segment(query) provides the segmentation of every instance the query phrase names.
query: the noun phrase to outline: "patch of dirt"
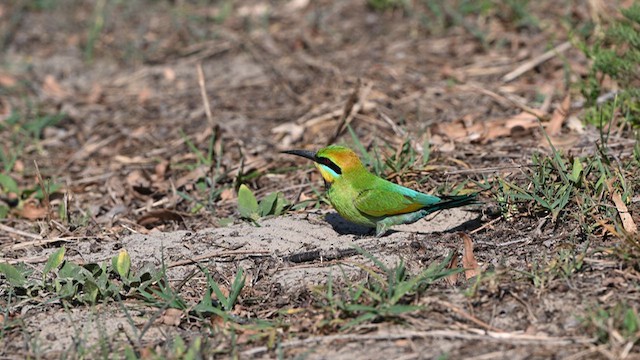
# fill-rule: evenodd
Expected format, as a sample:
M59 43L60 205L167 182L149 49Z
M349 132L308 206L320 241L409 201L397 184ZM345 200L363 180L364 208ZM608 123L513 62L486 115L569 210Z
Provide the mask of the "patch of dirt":
M202 298L207 281L194 262L207 268L218 283L228 287L239 266L247 272L247 283L232 314L240 319L279 320L277 331L269 335L241 328L236 339L215 317L201 321L186 316L164 323L165 312L135 299L92 306L63 307L58 300L23 300L0 317L17 321L2 327L0 358L83 356L81 349L113 354L132 344L141 355L170 348L176 334L190 341L201 335L208 346L224 356L274 358L280 350L287 357L355 359L473 358L477 359L596 358L636 355L638 343L624 341L612 323L600 328L583 320L597 309L622 303L639 309L637 268L627 267L611 255L624 244L608 228L594 233L597 224L580 222L574 208L557 223L528 204L498 218L485 217L499 195L496 187L481 194L482 206L441 212L411 225L397 227L384 238L372 238L370 230L350 225L322 204L320 175L279 152L286 149L318 149L330 143L361 144L368 152L389 160L384 175L392 181L429 193L479 189L474 183L501 178L515 183L526 177L533 153L550 154L550 142L572 156L595 152L600 132L581 123L583 107L574 101L582 96L573 84L589 72L589 61L566 30L609 21L605 14L625 1L526 2L500 1L481 2L488 8L472 8L472 2L399 1L410 6L376 10L365 1L241 1L227 2L153 1L10 1L0 3L0 125L1 172L15 180L20 194L0 193L0 204L11 210L0 224L0 262L24 262L38 274L48 256L64 243L68 258L80 263L107 262L123 248L130 254L134 266L165 264L171 285L181 284L182 295L195 304ZM464 252L460 231L471 237L481 277L435 282L415 302L425 309L400 318L402 323L374 322L341 331L317 300L330 275L337 287L370 277L371 261L353 250L356 244L391 267L402 261L413 275L454 252ZM262 220L259 227L244 223L217 228L229 218L238 218L236 188L246 183L259 199L278 190L292 203L310 202L306 209ZM635 142L625 125L613 126L607 139L618 160L631 156ZM60 187L38 198L39 175ZM13 300L0 282L0 307L7 308ZM637 201L628 207L638 223ZM512 78L511 73L525 64L528 70ZM282 350L265 346L276 340ZM609 338L594 338L600 330ZM552 47L552 56L540 59Z
M369 231L338 220L335 213L298 215L264 219L259 227L244 223L227 227L190 232L154 233L124 237L112 246L94 246L89 241L75 246L77 254L71 258L77 261L94 262L108 261L122 249L128 250L134 266L150 261L158 266L164 261L169 279L182 282L197 267L188 261L195 259L215 273L231 279L238 266L242 266L248 277L245 293L269 292L255 312L269 309L276 304L286 307L296 307L295 295L311 291L316 285L326 283L329 273L338 283L344 274L350 279L361 278L365 273L354 264L369 262L352 249L357 244L390 267L403 260L411 271L419 271L433 262L439 262L453 250L462 250L462 240L450 230L474 219L475 213L453 208L416 223L411 228L429 231L395 231L380 239L361 234ZM525 284L513 283L506 269L525 269L536 249L497 242L489 232L476 241L476 255L482 269L496 269L495 278L470 299L441 281L427 291L420 302L426 309L411 317L411 328L377 325L360 334L339 334L318 338L302 332L284 342L287 356L304 355L313 358L370 358L384 354L393 358L416 354L431 357L447 354L454 357L485 356L496 358L562 357L589 348L592 340L581 335L579 316L588 305L582 297L585 280L567 283L561 279L550 284L548 291L538 291ZM158 337L169 339L173 333L192 333L187 321L178 321L179 327L163 324L160 310L141 305L123 303L67 309L27 310L24 314L26 335L46 353L55 354L67 351L79 341L98 352L97 340L106 338L121 343L137 337L141 329L152 323L143 338L143 343L154 343ZM245 355L271 357L272 350L250 346L243 350ZM492 328L488 333L468 326L477 318ZM197 293L202 274L189 282ZM484 351L470 350L483 343L491 345ZM601 278L598 274L587 273L582 276Z

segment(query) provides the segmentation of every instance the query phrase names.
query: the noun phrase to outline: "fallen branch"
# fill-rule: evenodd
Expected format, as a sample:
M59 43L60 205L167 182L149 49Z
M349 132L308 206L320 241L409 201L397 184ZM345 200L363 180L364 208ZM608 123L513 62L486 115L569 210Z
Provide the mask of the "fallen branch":
M502 82L510 82L532 69L544 62L548 61L557 55L567 50L571 47L571 43L567 41L536 57L525 62L512 71L502 77Z
M240 255L246 255L261 256L270 255L272 252L264 251L238 250L232 251L223 251L219 252L209 253L191 258L177 261L169 264L166 268L170 268L187 265L194 264L206 259L225 257Z
M310 262L318 260L323 261L328 261L340 259L347 257L353 256L359 253L354 249L332 249L330 250L316 250L299 253L294 254L283 257L283 260L291 262L296 263Z

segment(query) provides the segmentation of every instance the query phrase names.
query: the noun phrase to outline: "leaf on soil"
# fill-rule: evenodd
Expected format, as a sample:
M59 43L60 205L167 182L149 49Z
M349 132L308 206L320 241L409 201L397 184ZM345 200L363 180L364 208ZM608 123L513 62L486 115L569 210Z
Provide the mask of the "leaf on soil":
M0 97L0 122L3 121L9 117L12 113L12 107L10 103L7 101L3 99L5 98Z
M630 234L635 234L637 231L637 227L624 202L621 197L621 195L617 192L612 193L612 200L615 205L623 224L623 228Z
M551 118L546 127L547 134L550 136L554 136L559 134L561 130L563 124L569 113L571 104L571 98L568 94L564 99L560 106L556 108Z
M141 216L137 221L138 224L149 228L153 227L157 225L167 223L173 221L180 223L184 223L184 220L180 214L174 211L166 209L161 209L157 210L151 211Z
M445 277L445 281L451 286L455 286L459 278L460 273L456 272ZM458 257L456 253L451 259L451 260L447 266L447 270L453 269L457 269L458 265Z
M167 308L164 312L161 318L161 322L164 324L172 326L178 326L180 325L183 312L182 310L171 308Z
M18 215L23 218L30 220L35 220L42 219L46 218L48 211L47 207L41 207L30 201L23 203L22 208L18 211Z
M526 112L522 112L512 117L505 119L495 119L487 121L474 121L474 118L465 117L461 120L449 123L440 123L433 126L433 133L445 136L452 140L466 142L477 142L485 144L498 138L507 137L518 137L528 133L529 130L538 127L538 118L534 115Z
M50 255L45 265L43 270L43 274L46 275L52 270L55 268L57 268L62 264L66 250L64 246L63 246Z
M112 266L116 271L122 278L127 278L130 269L131 263L130 254L129 256L128 252L124 249L119 252L119 254L112 258Z
M170 67L165 67L163 70L163 76L166 81L170 83L174 81L176 78L176 72Z
M235 191L231 188L225 188L220 194L220 200L225 201L229 201L234 199L235 197Z
M471 238L466 234L461 232L459 235L463 239L464 243L463 261L462 263L465 270L465 276L467 280L480 274L480 270L479 265L476 260L473 251L473 243Z
M14 76L4 73L0 73L0 86L5 87L12 87L16 85L17 84L17 80Z
M278 197L278 193L276 192L272 192L261 200L259 204L259 212L262 217L272 214L275 209L274 208Z
M53 75L47 75L44 80L42 88L43 92L49 96L53 98L57 98L59 99L64 98L68 95L68 91L61 86Z
M571 174L568 175L568 177L572 182L577 183L580 181L583 170L584 169L582 163L578 157L574 157L574 163L573 165Z
M8 263L0 263L0 273L4 275L12 286L23 286L26 281L26 277L17 268L12 265Z
M17 184L15 180L8 175L0 173L0 189L1 189L6 193L12 193L17 194L19 193L19 189Z
M138 103L141 105L145 105L154 95L154 94L153 90L146 86L138 93Z
M305 132L305 127L294 122L288 122L272 128L271 133L277 135L281 138L280 142L283 147L288 147L293 144L298 142L302 139Z
M241 216L243 218L251 220L256 221L258 220L260 216L258 212L259 210L259 206L256 198L253 193L246 185L242 184L238 191L238 209Z
M206 177L209 170L209 165L204 164L191 171L187 174L181 177L176 180L175 185L176 189L182 189L185 185L189 184L194 183L198 180Z
M99 103L103 96L103 90L102 86L98 83L96 83L95 82L86 98L86 102L89 104L95 104Z

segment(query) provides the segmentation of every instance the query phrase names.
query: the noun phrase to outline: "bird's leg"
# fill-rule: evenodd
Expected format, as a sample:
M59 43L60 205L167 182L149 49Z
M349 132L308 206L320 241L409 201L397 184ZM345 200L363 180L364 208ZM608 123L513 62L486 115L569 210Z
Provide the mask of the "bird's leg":
M398 215L385 217L384 219L380 220L376 223L376 237L380 237L385 234L390 227L395 225L406 224L410 224L415 222L419 220L430 213L425 209L405 214Z

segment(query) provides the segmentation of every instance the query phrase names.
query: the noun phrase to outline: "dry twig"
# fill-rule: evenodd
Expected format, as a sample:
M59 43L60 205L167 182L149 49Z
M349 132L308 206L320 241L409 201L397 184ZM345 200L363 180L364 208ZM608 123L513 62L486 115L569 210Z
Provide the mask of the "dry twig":
M508 82L512 81L520 76L544 62L548 61L557 55L567 50L571 47L571 43L567 41L536 57L525 62L509 73L502 77L502 82Z

